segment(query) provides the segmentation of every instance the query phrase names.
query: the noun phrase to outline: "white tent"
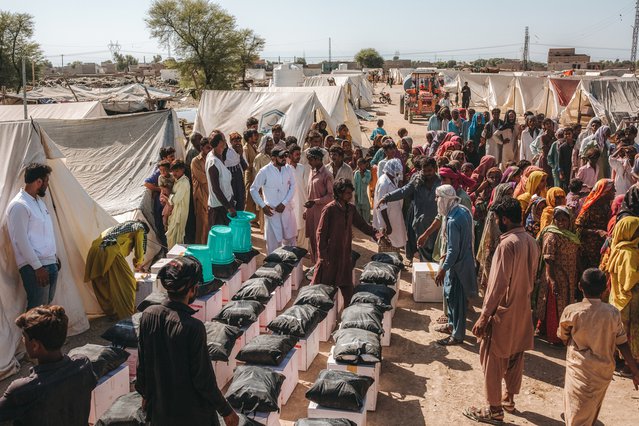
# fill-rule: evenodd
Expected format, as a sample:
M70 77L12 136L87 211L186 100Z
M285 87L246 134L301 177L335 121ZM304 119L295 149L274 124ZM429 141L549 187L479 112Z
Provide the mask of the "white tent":
M153 231L149 236L146 260L150 260L160 249L155 234L155 227L152 210L152 199L143 185L144 181L155 169L161 147L175 147L177 158L184 158L184 144L180 134L177 116L173 110L160 111L82 120L39 120L38 122L57 145L65 156L66 165L90 196L113 217L120 221L134 219L145 219Z
M334 81L335 85L340 86L344 86L347 94L351 102L355 108L370 108L373 104L373 88L364 75L360 73L354 74L342 72L341 73L326 75L325 74L306 78L303 85L307 87L330 86L331 84L330 80Z
M55 104L27 104L27 117L34 119L77 119L102 117L107 115L100 102L96 101L91 101L87 102L74 102ZM0 105L0 121L16 121L24 119L24 110L23 105Z
M245 78L248 79L252 80L261 81L266 80L266 71L265 69L261 69L257 68L259 69L247 69L245 73Z
M544 95L546 94L546 79L544 78L529 76L514 76L511 80L507 89L508 97L506 102L499 107L503 110L513 109L518 115L522 115L527 111L533 111L545 101Z
M295 92L307 93L311 92L316 94L319 100L328 113L337 124L345 123L348 127L353 138L354 143L362 147L370 147L370 142L364 133L361 132L359 122L352 106L348 101L343 86L298 87L278 87L272 86L267 88L256 87L252 87L250 91L261 92L282 92L286 93Z
M286 135L294 136L300 141L304 141L305 137L313 122L326 120L329 132L335 129L336 123L320 102L314 92L256 92L207 90L203 93L199 106L193 130L207 136L213 130L218 129L228 135L231 131L242 131L245 127L247 118L254 117L258 119L260 133L268 133L275 124L281 124Z
M101 312L91 288L83 282L86 256L93 240L105 229L117 222L88 195L66 167L59 149L36 124L29 121L0 122L0 157L4 162L0 176L0 211L4 212L1 220L0 245L3 251L0 261L0 379L16 373L19 367L16 357L22 335L13 322L26 306L26 296L22 286L6 226L6 210L10 201L24 184L24 167L32 162L46 163L53 168L45 201L52 218L56 239L57 253L62 265L58 278L56 293L53 303L64 307L69 317L69 335L75 335L90 328L86 314L97 314Z

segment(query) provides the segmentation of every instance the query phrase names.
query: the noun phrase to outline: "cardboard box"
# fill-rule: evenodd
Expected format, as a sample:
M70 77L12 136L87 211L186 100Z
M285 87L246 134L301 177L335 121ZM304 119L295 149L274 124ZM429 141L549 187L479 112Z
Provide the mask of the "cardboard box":
M147 297L152 293L154 288L154 284L157 279L156 274L142 273L136 273L134 274L136 281L136 289L135 306L137 306Z
M115 401L119 397L130 392L129 377L129 366L125 363L119 367L100 379L96 387L92 392L91 397L91 404L89 418L89 424L95 424L100 418L111 406Z
M443 299L443 290L435 284L435 278L439 270L439 266L437 263L423 262L417 262L413 264L412 283L412 288L413 298L415 302L442 303Z
M382 322L384 333L381 337L381 344L384 348L384 346L390 346L391 339L392 325L392 312L387 310L384 314Z
M238 340L240 343L239 349L243 348L247 343L255 337L259 335L259 320L250 325L242 328L243 333Z
M188 244L176 244L168 251L167 256L169 259L178 257L183 256L184 256L186 249L188 248Z
M259 329L260 333L264 334L269 332L267 327L270 322L275 319L277 315L276 308L276 293L275 291L271 293L271 298L266 305L264 310L259 316Z
M153 274L157 275L162 267L169 263L171 259L167 258L162 258L152 265L150 270L151 274Z
M367 416L366 401L364 401L362 408L359 412L355 412L324 407L317 404L311 401L308 407L307 414L308 418L331 418L329 419L344 418L350 420L359 426L365 426L367 421Z
M372 386L368 390L366 396L366 402L367 400L366 409L369 411L376 411L377 396L379 388L379 384L381 367L381 363L363 364L354 365L350 364L336 362L333 356L334 345L331 348L327 362L327 369L331 370L348 371L363 376L371 377L375 380Z
M126 352L128 352L129 356L126 362L129 368L129 378L131 382L136 377L137 371L138 352L137 348L125 348Z
M234 347L229 357L229 361L226 362L222 361L213 361L212 363L216 378L217 385L219 389L223 389L232 379L234 371L237 365L236 357L239 352L240 348L240 339L238 338L235 343Z
M232 298L240 289L243 283L240 270L238 269L234 274L234 275L227 279L222 280L226 289L226 294L223 294L223 304L228 303Z
M276 302L276 308L278 312L284 310L286 306L292 298L292 275L291 273L282 286L278 286L276 290L276 295L278 296Z
M252 413L249 417L259 423L265 426L281 426L280 419L280 413L276 411L276 412L265 413L263 412L256 412Z
M218 289L217 291L195 299L195 300L190 306L191 308L196 310L197 312L193 314L193 317L198 319L203 322L209 321L221 311L223 306L222 301L222 292Z
M310 367L313 361L319 352L319 327L317 327L305 338L299 340L295 347L297 349L298 359L298 366L300 371L307 371Z
M337 306L337 300L332 308L329 311L327 315L318 326L319 330L319 342L326 342L330 340L332 332L336 326L337 314L338 307Z
M301 259L295 266L292 272L291 271L292 283L292 290L298 290L301 286L304 278L304 274L303 267Z
M255 272L257 268L256 267L256 257L253 257L250 261L249 263L243 263L240 267L239 269L241 273L241 281L244 282L248 280Z
M278 401L280 408L287 403L294 390L298 383L299 378L298 361L297 350L293 348L279 366L264 366L285 376L285 380L282 386Z

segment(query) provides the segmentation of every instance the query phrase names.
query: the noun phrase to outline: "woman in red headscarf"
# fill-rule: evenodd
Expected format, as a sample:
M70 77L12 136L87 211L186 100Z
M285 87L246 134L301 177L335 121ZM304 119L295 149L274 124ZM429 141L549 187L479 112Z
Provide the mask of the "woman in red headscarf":
M461 138L454 133L453 132L449 132L444 139L440 145L435 156L439 157L443 156L446 151L461 150L462 146L461 145Z

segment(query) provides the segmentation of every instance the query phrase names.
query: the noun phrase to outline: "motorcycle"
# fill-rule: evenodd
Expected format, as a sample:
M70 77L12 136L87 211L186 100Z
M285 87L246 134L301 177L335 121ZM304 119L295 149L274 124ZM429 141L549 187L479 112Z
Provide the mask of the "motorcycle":
M391 97L389 93L384 91L383 90L380 94L379 98L379 102L383 104L391 104Z

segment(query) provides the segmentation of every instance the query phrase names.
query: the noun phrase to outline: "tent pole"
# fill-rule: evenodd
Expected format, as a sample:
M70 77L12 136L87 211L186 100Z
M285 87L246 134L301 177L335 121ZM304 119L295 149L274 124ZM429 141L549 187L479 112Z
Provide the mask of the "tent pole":
M23 101L24 117L25 121L28 117L27 104L26 83L26 59L23 55L22 60L22 79L23 97Z
M548 111L548 104L549 98L550 88L548 85L547 90L546 99L545 110L544 117L547 117Z
M580 88L579 93L578 104L577 123L578 124L581 126L581 101L582 91Z

